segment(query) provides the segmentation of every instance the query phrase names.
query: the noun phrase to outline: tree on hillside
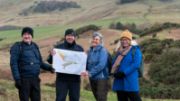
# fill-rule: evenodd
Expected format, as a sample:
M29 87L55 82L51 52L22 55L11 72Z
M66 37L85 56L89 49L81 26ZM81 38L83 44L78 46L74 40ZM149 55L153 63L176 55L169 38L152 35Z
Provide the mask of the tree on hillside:
M90 30L96 31L100 30L100 26L92 25L89 25L81 27L77 29L76 30L77 36L79 36L81 34Z
M122 4L135 2L139 0L119 0L118 3L118 4Z
M123 29L124 31L125 28L121 22L117 22L116 27L116 29Z
M66 2L52 1L41 1L41 2L37 4L37 5L34 9L33 11L35 12L46 13L44 12L49 12L57 10L61 11L62 10L69 8L80 8L79 4L78 6L76 2Z
M80 4L79 6L76 2L70 1L72 2L60 1L41 1L39 2L34 2L34 5L33 5L28 8L23 10L20 14L20 15L24 15L25 16L29 14L30 13L46 13L56 11L60 11L71 8L80 8Z
M174 0L160 0L158 1L165 2L172 2Z

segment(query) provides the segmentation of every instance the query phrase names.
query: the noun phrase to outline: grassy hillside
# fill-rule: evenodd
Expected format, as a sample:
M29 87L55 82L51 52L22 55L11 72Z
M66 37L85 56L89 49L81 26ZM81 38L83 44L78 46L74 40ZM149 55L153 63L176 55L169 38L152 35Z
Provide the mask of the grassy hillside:
M27 26L25 25L32 26L44 26L61 24L85 23L100 21L116 21L129 22L144 23L165 22L169 21L174 22L180 22L179 18L180 14L180 13L178 13L180 10L180 1L178 0L174 0L171 2L160 2L157 0L140 0L136 2L127 4L119 5L117 4L117 0L68 0L69 1L74 1L81 6L81 8L73 9L69 9L61 11L60 12L56 11L50 13L40 14L42 13L37 13L31 14L27 16L20 16L19 13L23 11L25 9L30 7L34 5L41 0L0 0L1 9L0 10L0 14L2 15L0 18L0 25L8 25ZM64 0L59 0L59 1L63 1Z
M0 80L0 101L18 101L18 95L17 91L13 85L13 82L11 81L4 80ZM54 101L55 99L55 88L43 85L41 87L41 93L42 91L41 98L42 96L42 101ZM81 90L81 94L80 101L95 101L95 100L93 96L91 91ZM116 98L116 94L112 92L109 92L108 97L108 101L114 101L118 100ZM143 101L180 101L178 100L169 100L163 99L165 100L161 99L153 99L143 98Z
M40 45L42 53L44 60L48 54L49 46L52 46L58 40L64 36L64 31L68 28L72 28L76 29L83 26L91 24L101 26L102 30L101 31L105 37L106 42L105 45L109 46L110 43L119 37L120 30L112 30L108 29L109 25L114 22L120 22L124 24L130 23L134 23L138 26L143 28L147 25L152 25L155 23L171 22L180 23L180 0L172 0L172 2L161 2L157 0L140 0L136 2L127 4L119 5L116 4L117 0L56 0L59 1L74 1L81 6L81 8L73 9L68 9L61 11L56 11L48 13L32 13L27 16L22 16L18 14L23 10L33 5L42 0L0 0L0 26L9 25L13 25L22 27L27 26L33 27L35 31L34 36L35 36L34 40ZM0 78L9 79L11 74L9 68L9 51L9 45L21 39L21 30L8 30L6 31L0 31L0 55L1 59L0 64ZM0 101L18 101L17 92L13 85L13 81L3 80L0 79ZM161 40L169 38L176 40L180 40L180 29L168 29L157 32L156 38ZM54 88L46 86L42 83L42 101L51 101L55 99L55 93ZM81 92L81 101L95 101L95 100L91 92L83 90ZM91 37L84 36L77 41L82 44L86 49L90 46L88 42ZM108 101L117 101L115 93L110 92L108 96ZM144 98L143 101L180 101L180 100L173 100L169 99L165 100L157 99L152 99ZM153 37L152 35L147 35L149 36L141 37L138 41L149 39ZM46 75L42 77L45 78L52 76ZM110 49L114 48L116 46L110 46ZM147 65L144 69L149 69ZM1 49L5 47L7 49ZM53 81L54 79L49 78Z
M65 26L50 26L48 27L38 27L34 28L34 39L35 41L47 38L54 36L58 36L61 37L59 36L64 35L64 32ZM0 31L0 37L2 40L0 43L0 48L1 48L13 43L13 42L17 41L21 39L21 30L11 30L7 31Z

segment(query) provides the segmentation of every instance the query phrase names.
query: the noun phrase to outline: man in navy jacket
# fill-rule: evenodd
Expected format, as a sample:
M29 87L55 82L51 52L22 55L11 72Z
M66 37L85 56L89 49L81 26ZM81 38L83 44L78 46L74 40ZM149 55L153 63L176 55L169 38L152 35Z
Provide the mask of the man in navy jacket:
M49 65L43 62L39 49L37 45L37 44L32 41L33 35L33 29L29 27L24 27L21 34L22 36L22 40L21 42L17 42L11 47L10 52L10 63L11 69L15 83L16 88L19 90L19 95L20 101L29 101L29 97L31 100L32 101L40 101L40 81L39 76L40 72L40 68L42 68L49 71L54 72L54 69Z
M66 101L66 97L68 93L69 95L70 101L79 101L80 93L80 75L71 74L61 73L56 73L56 101ZM75 39L76 34L74 30L72 29L67 29L65 32L65 38L64 42L55 46L55 48L68 50L75 51L80 51L80 52L84 51L82 47L80 45L76 44ZM53 52L52 50L50 57L49 55L48 62L51 63L52 63L52 58ZM74 68L76 68L75 66Z

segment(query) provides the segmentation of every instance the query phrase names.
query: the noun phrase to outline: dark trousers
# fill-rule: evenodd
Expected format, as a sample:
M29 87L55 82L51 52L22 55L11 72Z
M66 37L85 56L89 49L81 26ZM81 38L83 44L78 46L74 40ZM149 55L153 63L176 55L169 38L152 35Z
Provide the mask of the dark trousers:
M41 97L40 96L40 80L37 76L37 78L25 78L21 79L21 87L19 89L19 95L20 101L29 101L30 98L31 100L32 101L40 101Z
M90 80L91 88L94 96L96 100L97 101L107 101L108 87L108 80Z
M69 95L69 101L79 101L80 93L80 82L66 81L58 80L57 78L56 83L56 101L66 101L66 97L68 93Z
M129 92L121 91L117 91L117 93L118 101L130 101L128 100L133 101L142 101L140 97L138 92Z

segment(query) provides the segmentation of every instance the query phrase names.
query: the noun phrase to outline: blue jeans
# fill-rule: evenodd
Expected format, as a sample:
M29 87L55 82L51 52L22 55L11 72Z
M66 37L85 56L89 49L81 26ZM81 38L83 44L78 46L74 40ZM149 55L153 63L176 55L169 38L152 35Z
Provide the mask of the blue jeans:
M80 93L80 82L66 81L64 81L56 79L56 101L66 101L66 97L68 93L69 97L69 101L79 101Z

